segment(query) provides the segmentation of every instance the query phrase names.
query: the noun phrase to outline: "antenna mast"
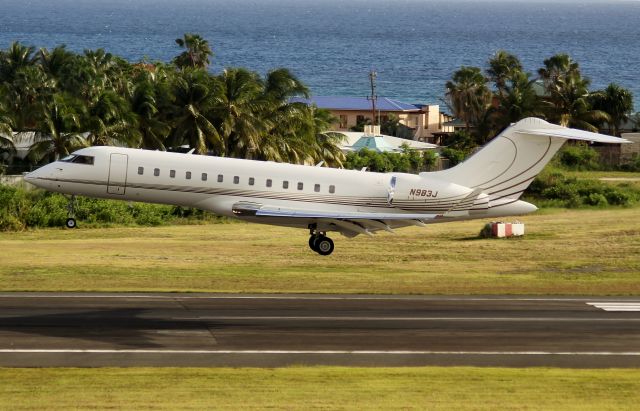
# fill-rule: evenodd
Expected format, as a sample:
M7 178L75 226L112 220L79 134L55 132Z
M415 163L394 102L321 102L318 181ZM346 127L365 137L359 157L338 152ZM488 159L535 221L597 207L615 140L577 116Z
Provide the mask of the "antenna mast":
M371 89L371 95L366 98L372 102L372 125L375 126L376 124L376 102L378 97L376 93L376 86L375 82L377 75L376 71L372 70L371 70L369 74Z

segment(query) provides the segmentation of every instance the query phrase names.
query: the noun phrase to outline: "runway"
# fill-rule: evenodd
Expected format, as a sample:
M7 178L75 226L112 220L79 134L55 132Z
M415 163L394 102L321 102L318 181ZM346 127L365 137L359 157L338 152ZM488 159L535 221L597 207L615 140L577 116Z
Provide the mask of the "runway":
M250 366L271 367L295 365L407 366L440 365L598 367L640 367L640 298L503 297L320 295L135 294L75 293L0 293L0 366L38 367L59 366L89 367L98 366Z

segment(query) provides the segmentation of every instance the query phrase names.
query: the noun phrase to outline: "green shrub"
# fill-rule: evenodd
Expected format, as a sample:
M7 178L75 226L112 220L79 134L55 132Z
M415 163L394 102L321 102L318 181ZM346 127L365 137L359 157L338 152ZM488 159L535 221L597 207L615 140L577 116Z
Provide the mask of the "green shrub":
M605 191L604 195L608 203L612 205L626 205L632 203L634 200L631 194L621 191L624 188L620 187L616 189L610 188Z
M585 200L585 204L592 206L602 207L606 207L609 204L606 197L603 195L599 193L592 193L587 196Z
M461 150L446 147L441 150L441 155L449 160L449 166L452 167L464 161L467 156L467 153Z
M636 172L640 171L640 155L636 155L630 163L622 165L620 169L624 171L629 171Z
M0 230L19 230L24 228L23 214L28 205L26 200L24 191L15 187L0 185Z
M204 211L172 206L141 203L132 203L123 201L77 197L75 210L77 219L86 224L95 226L120 225L130 225L153 226L176 223L185 220L197 222L203 221L214 222L226 221L225 217L219 217ZM68 199L61 194L46 192L42 190L27 190L12 186L0 185L0 231L13 231L39 227L62 227L68 217Z
M599 154L595 150L588 146L583 144L566 146L558 152L559 163L565 168L571 170L579 170L583 171L592 170L599 170L601 167L598 161Z
M432 170L437 161L438 155L432 151L426 151L422 153L408 148L408 146L403 146L403 152L399 153L395 152L379 152L367 149L363 149L357 152L351 152L347 154L344 164L344 168L359 170L366 166L369 171L380 172L396 172L415 173Z
M542 200L544 205L574 208L584 206L605 207L610 205L619 206L628 206L640 201L640 191L630 186L612 186L596 180L579 179L568 177L557 171L543 172L535 179L525 193L534 200Z
M434 169L438 161L439 156L438 155L435 151L431 150L425 150L422 154L422 163L425 169L425 170L429 171Z

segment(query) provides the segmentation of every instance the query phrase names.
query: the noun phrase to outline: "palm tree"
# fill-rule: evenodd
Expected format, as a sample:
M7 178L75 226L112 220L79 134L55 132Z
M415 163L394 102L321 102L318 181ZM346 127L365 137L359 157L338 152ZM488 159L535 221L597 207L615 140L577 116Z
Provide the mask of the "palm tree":
M82 117L82 124L84 131L89 132L89 140L92 145L115 145L129 147L135 147L139 145L141 137L136 125L136 118L126 100L115 92L110 90L106 90L99 94L91 103Z
M187 49L176 57L174 59L174 64L181 69L192 68L206 68L210 63L209 58L213 56L213 53L207 41L197 34L185 33L183 37L175 40L176 44L182 48Z
M588 87L590 83L589 79L582 77L579 69L579 65L566 54L559 54L544 61L545 67L539 70L539 74L544 81L546 94L544 98L546 104L547 118L551 121L563 126L578 128L594 132L598 130L595 124L610 120L609 115L603 111L592 109L589 102L589 94Z
M13 81L18 70L33 65L34 61L34 57L33 55L35 48L32 46L24 46L18 42L13 42L9 48L5 51L0 52L0 82L11 82Z
M16 73L12 82L4 84L5 103L7 104L7 109L13 114L14 124L17 130L24 131L33 130L36 126L41 104L46 104L50 101L56 89L56 82L45 74L41 66L31 65L19 69Z
M529 74L520 71L516 71L511 73L506 77L502 94L498 95L498 105L496 110L499 118L499 125L500 129L520 120L527 117L539 117L544 115L540 98L536 93L533 87L535 80L529 80Z
M309 97L309 89L294 75L287 68L278 68L267 73L264 84L264 95L268 98L277 101L286 103L291 97L301 96L307 98Z
M106 73L116 65L116 62L113 55L111 53L107 53L104 49L98 48L100 49L92 50L88 49L84 51L84 56L96 73Z
M213 81L204 70L186 70L176 76L172 89L173 94L175 99L171 111L171 123L173 131L168 140L168 145L176 146L187 143L199 153L204 154L210 148L217 154L225 154L225 142L219 132L210 120L215 97L212 90L215 86Z
M213 102L212 113L218 131L224 142L225 155L243 158L253 158L261 143L261 139L271 127L264 113L270 101L263 98L264 86L259 76L255 73L242 68L226 69L217 79Z
M546 88L552 87L559 82L565 82L567 78L576 77L584 81L585 81L585 88L589 83L589 79L582 79L578 63L572 60L568 54L561 53L544 60L545 67L539 69L538 73L540 77L544 82Z
M5 108L2 99L0 99L0 150L7 152L11 154L15 153L15 145L13 139L13 120L8 112Z
M37 55L37 60L47 75L59 81L64 77L65 72L69 70L70 65L74 64L76 58L75 54L67 50L65 45L56 47L50 51L44 47L40 49Z
M45 105L41 105L42 117L35 134L35 142L29 150L28 157L32 160L37 162L47 157L52 157L56 160L67 155L71 152L75 150L88 145L87 140L77 131L80 124L78 110L78 103L69 96L61 94L55 94L50 103Z
M336 120L328 110L322 109L315 107L309 107L313 121L313 131L315 138L315 151L314 160L319 161L323 161L329 166L338 168L342 166L346 158L339 145L345 138L344 134L332 132L328 131Z
M495 84L499 96L503 96L506 92L507 82L515 73L520 73L523 71L523 67L519 59L515 56L503 50L499 50L495 54L489 61L489 67L486 71L489 77Z
M477 124L487 110L491 99L491 93L486 84L486 79L482 74L480 68L464 66L453 74L452 80L446 83L446 103L452 111L454 115L464 121L467 131L469 131L471 124Z
M316 135L308 106L303 103L291 102L291 98L297 96L309 97L308 88L286 69L281 68L269 72L265 78L263 92L255 99L260 103L255 106L260 112L255 114L263 119L263 126L268 127L264 132L258 145L253 150L253 157L265 160L278 161L286 161L294 163L303 163L307 161L313 161L315 154L314 140Z
M139 78L133 92L131 99L131 105L132 111L137 117L137 123L141 138L140 148L167 150L163 142L171 131L171 127L160 119L156 91L154 84L150 78L143 80Z
M610 116L611 120L608 124L610 134L619 135L619 130L622 123L629 120L629 116L633 109L633 97L630 91L616 84L612 83L604 90L600 91L591 94L591 103L594 109L600 110L606 113Z

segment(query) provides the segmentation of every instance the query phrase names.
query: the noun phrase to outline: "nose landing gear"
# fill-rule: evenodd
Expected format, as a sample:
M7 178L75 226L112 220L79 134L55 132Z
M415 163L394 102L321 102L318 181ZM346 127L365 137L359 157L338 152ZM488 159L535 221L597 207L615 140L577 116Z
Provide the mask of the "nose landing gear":
M71 195L69 199L69 202L67 207L68 211L68 218L66 221L65 226L70 229L76 228L77 227L77 223L75 219L75 207L76 199L75 195Z
M334 248L334 242L328 237L327 237L325 232L321 232L317 231L315 227L311 227L310 230L309 247L314 251L321 255L329 255L333 252Z

